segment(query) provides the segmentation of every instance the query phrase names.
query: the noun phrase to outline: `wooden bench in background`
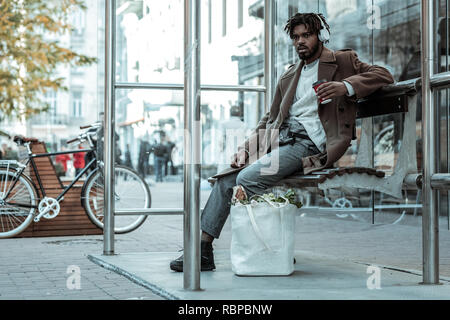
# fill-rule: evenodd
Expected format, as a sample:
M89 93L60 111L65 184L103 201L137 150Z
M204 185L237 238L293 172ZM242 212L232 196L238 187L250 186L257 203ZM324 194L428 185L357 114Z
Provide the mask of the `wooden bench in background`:
M84 181L80 179L65 195L63 200L60 203L61 210L57 217L48 220L43 218L37 223L32 222L28 228L16 237L39 237L62 236L87 235L98 235L103 234L103 230L94 225L87 216L81 202L81 190ZM63 183L56 173L55 165L50 157L40 157L34 159L44 188L48 197L56 198L70 182ZM31 143L31 149L34 154L38 154L47 153L46 145L41 141ZM39 191L39 185L35 173L30 164L25 173L32 179ZM42 197L42 193L38 196Z

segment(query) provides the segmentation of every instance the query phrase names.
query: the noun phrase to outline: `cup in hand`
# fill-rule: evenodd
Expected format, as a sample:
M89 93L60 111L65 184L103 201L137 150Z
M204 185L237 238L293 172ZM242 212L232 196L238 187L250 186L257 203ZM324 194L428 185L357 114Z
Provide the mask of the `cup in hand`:
M324 78L313 83L313 85L312 85L317 95L317 92L321 84L328 82ZM323 100L324 99L319 99L319 103L324 104L326 104L332 101L331 99Z

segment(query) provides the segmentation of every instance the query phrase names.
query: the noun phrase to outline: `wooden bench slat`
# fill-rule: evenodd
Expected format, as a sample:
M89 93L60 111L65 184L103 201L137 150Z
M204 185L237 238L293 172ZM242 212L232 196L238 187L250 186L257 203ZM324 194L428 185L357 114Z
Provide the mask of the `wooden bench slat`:
M327 179L333 179L336 175L341 176L348 174L364 174L373 175L379 178L383 178L386 174L384 172L372 168L358 167L342 167L336 168L327 169L311 173L310 175L301 175L300 173L292 175L283 179L276 184L276 186L280 186L287 185L297 187L309 187L313 186L316 187Z

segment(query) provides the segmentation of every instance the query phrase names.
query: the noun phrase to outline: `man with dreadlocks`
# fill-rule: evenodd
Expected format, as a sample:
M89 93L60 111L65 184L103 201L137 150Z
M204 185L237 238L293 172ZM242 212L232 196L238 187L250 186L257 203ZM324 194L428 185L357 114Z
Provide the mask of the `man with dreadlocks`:
M367 96L383 86L394 82L393 77L385 68L360 61L356 53L350 49L332 51L324 46L330 39L330 28L322 14L308 13L297 13L288 20L285 29L291 39L300 59L297 63L293 65L280 77L270 111L266 113L248 139L238 148L238 152L233 156L231 167L214 176L217 180L203 211L201 219L201 271L215 270L212 242L214 238L218 238L230 211L232 195L240 200L247 199L256 194L262 194L269 188L285 177L297 172L308 173L330 167L345 153L355 135L356 100ZM170 263L170 269L183 272L183 255ZM327 81L318 87L317 94L313 88L313 84L322 79ZM273 170L273 158L278 161ZM323 103L330 98L330 103Z

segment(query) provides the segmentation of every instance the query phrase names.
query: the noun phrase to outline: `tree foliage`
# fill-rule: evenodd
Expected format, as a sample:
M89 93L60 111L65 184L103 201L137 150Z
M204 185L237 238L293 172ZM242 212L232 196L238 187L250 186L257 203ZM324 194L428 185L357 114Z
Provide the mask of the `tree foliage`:
M57 76L57 70L60 65L87 66L95 62L96 58L86 56L75 52L61 45L59 39L73 30L73 26L69 22L70 14L77 10L86 10L82 0L0 0L0 118L19 118L23 116L27 118L43 111L47 111L49 107L43 99L45 93L51 90L67 90L64 84L65 79Z

